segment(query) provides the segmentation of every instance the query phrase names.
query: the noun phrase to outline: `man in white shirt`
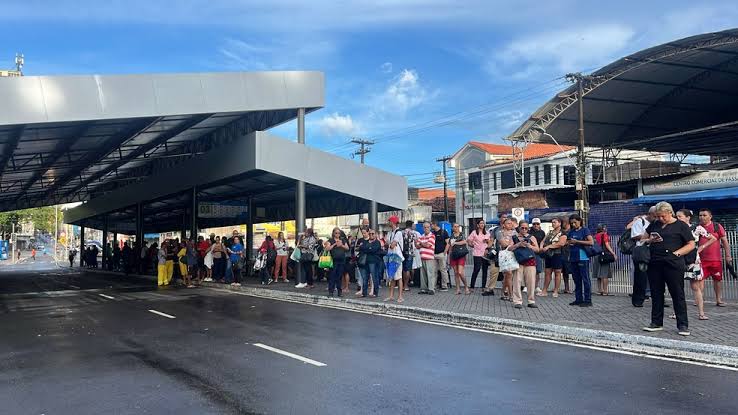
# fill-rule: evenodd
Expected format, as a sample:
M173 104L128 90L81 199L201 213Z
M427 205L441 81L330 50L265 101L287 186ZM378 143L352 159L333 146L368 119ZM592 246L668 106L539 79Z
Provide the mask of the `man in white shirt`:
M648 214L635 217L626 227L626 231L630 230L631 236L636 242L636 246L642 246L649 237L646 233L646 230L650 224L656 220L656 209L653 205L649 210ZM643 307L643 303L647 297L648 283L648 279L647 272L644 267L634 261L634 266L632 304L635 307Z

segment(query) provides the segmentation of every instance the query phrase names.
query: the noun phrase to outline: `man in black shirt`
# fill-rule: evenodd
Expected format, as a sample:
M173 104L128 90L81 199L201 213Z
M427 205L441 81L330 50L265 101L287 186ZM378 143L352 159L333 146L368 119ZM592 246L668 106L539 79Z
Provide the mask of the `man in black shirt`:
M530 231L530 234L535 237L537 242L541 245L546 237L546 233L542 230L541 225L541 220L538 218L532 218L532 227ZM541 277L544 272L544 259L540 252L536 256L536 285L535 289L537 294L540 291L539 286L539 282Z
M447 260L446 248L449 243L450 236L446 230L440 227L437 221L432 221L432 232L435 236L435 247L434 254L436 265L436 269L440 271L441 275L441 291L448 291L449 279Z

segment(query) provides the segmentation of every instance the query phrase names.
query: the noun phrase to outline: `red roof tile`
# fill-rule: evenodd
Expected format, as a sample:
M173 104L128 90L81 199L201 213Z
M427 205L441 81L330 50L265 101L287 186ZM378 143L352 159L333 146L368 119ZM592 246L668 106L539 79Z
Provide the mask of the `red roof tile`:
M440 197L443 197L443 189L418 189L418 200L429 200ZM455 197L455 192L449 189L447 192L449 198Z
M559 146L555 144L549 144L531 143L526 146L524 154L525 159L531 159L553 155L562 152L562 148L565 151L575 149L575 147L569 146ZM490 154L500 156L508 156L512 157L513 147L499 144L493 144L471 141L468 143Z

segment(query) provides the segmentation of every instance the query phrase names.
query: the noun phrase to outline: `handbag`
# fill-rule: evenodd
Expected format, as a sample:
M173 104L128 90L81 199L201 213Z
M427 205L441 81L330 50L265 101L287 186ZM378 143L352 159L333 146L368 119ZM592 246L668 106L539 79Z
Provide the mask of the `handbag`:
M334 265L332 256L330 255L330 251L324 251L323 256L322 254L319 258L318 264L319 268L325 269L329 269L333 268Z
M535 258L535 253L531 248L527 247L519 247L513 251L515 258L518 263L524 263L529 261ZM515 244L519 243L519 239L514 236L513 241Z
M451 258L455 260L462 258L468 255L469 251L468 247L465 245L455 245L452 247L451 254Z
M636 241L631 238L630 230L626 230L619 238L617 244L619 250L622 254L627 255L631 255L635 246L636 246Z
M608 250L606 250L606 248L604 244L604 236L600 245L602 249L602 253L598 259L600 264L609 264L615 262L615 258L613 254Z
M300 254L300 262L312 262L314 257L313 253L309 252L304 252Z
M594 245L585 245L583 248L588 258L591 258L600 256L603 254L603 250L601 246L596 244L592 244Z
M294 249L290 257L290 259L296 262L300 262L301 255L301 251L298 249Z
M508 272L515 271L519 268L519 264L513 252L508 250L504 250L499 253L498 257L500 272Z
M636 263L650 263L650 249L646 244L634 247L632 253L633 261Z

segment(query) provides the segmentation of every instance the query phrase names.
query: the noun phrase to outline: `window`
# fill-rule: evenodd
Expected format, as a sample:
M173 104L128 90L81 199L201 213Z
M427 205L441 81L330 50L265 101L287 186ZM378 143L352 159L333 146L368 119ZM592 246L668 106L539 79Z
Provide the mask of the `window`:
M526 167L525 169L524 167L524 186L530 186L531 184L531 171L530 167Z
M498 190L497 179L497 173L495 172L496 173L492 173L492 184L493 190Z
M501 172L500 177L501 175L501 188L504 189L515 188L515 178L513 170L509 170Z
M558 165L555 165L556 173L556 184L560 184L560 169Z
M540 171L539 170L539 166L535 166L534 170L535 172L535 185L540 185L540 179L539 175Z
M482 188L482 173L480 172L475 172L473 173L469 173L468 178L468 189L471 190L478 190Z
M576 183L576 170L574 166L564 166L564 185L574 186Z
M543 166L544 174L544 184L551 184L552 176L552 166L547 164ZM557 180L558 182L558 177Z

